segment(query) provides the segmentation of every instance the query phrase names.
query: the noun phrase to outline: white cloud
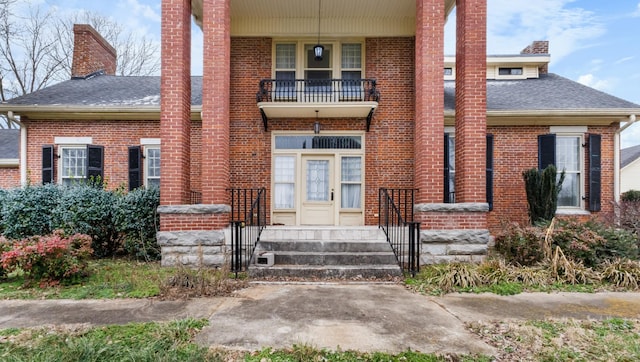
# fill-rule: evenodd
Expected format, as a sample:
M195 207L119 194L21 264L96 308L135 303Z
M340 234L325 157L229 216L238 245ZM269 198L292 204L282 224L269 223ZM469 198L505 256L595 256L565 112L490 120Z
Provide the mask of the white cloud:
M125 0L121 1L119 5L127 10L131 15L140 16L146 19L150 20L154 22L160 23L161 19L161 14L155 9L149 5L143 4L138 0Z
M632 56L628 56L617 60L614 63L614 65L617 65L622 63L627 62L634 59L636 57Z
M632 16L635 17L640 17L640 2L639 2L636 8L635 12L632 13Z
M612 87L611 81L602 79L599 79L592 74L587 74L579 76L577 82L590 87L603 91L609 91Z
M621 133L621 148L625 148L633 146L640 144L640 123L635 123Z
M519 52L535 40L549 40L552 61L556 62L577 50L595 45L594 40L604 34L606 30L602 22L593 12L577 7L570 7L574 0L553 0L517 1L516 7L513 0L493 0L488 2L487 41L487 53L492 54L514 54ZM451 54L455 47L452 43L455 20L455 16L450 16L446 29L447 35L446 53Z

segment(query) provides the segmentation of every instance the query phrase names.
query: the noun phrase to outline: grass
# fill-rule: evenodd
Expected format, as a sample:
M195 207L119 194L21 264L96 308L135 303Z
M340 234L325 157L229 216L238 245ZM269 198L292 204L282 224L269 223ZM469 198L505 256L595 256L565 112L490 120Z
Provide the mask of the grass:
M396 354L318 349L307 345L294 346L289 349L276 350L269 348L253 352L246 352L207 348L195 343L195 335L209 324L207 320L187 319L163 323L134 323L118 326L88 327L83 325L51 326L35 328L0 330L0 361L99 361L106 360L129 361L236 361L259 362L336 361L352 362L369 361L375 362L410 361L422 362L441 361L562 361L566 360L587 361L625 361L640 360L640 321L614 318L602 321L555 320L533 321L480 322L467 325L469 329L495 348L497 352L494 356L426 354L411 350Z
M519 322L508 322L474 323L469 326L473 331L498 350L495 360L514 361L563 361L567 360L584 361L629 361L640 360L640 321L615 318L601 321L554 320Z
M169 268L161 268L159 263L146 263L121 259L103 259L90 262L89 275L79 284L57 286L45 288L40 288L36 286L29 287L25 286L25 279L20 275L9 275L8 279L0 282L0 298L5 299L99 299L126 298L142 298L158 296L163 279L167 278L174 271Z
M181 267L173 268L163 267L157 262L141 262L124 259L102 259L90 261L89 275L80 284L63 285L41 288L37 286L26 286L24 278L19 274L11 274L4 280L0 280L0 299L100 299L164 297L168 298L225 295L236 289L244 287L247 281L230 279L227 271L208 268L192 269ZM179 282L186 280L196 280L199 282L186 284Z

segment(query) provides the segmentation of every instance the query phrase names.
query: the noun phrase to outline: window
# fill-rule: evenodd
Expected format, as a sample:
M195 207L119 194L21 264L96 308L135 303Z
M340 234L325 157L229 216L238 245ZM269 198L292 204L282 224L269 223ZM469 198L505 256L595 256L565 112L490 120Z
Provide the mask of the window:
M70 185L86 179L87 153L86 147L80 147L75 146L71 147L60 147L60 155L61 163L60 174L61 184L66 185Z
M362 185L361 187L362 178L361 157L342 157L341 164L341 208L348 208L353 209L361 207L361 193Z
M506 67L499 67L498 71L498 75L503 76L518 76L523 75L523 68L521 67L516 67L512 68Z
M88 180L101 182L103 178L103 156L104 150L102 146L73 144L75 145L62 145L58 146L58 177L60 184L66 185L70 185ZM54 145L44 145L42 155L42 175L43 183L48 183L53 182L54 158Z
M561 190L558 196L558 207L581 207L581 164L580 159L581 137L577 136L556 136L556 166L559 172L565 171L565 178Z
M444 70L444 75L447 76L451 76L453 75L453 71L451 67L445 67Z
M558 199L558 208L573 209L583 208L583 200L588 200L588 210L593 211L599 211L601 206L600 202L601 196L601 177L600 173L601 135L589 133L586 144L584 134L558 133L560 134L547 134L538 136L538 155L539 169L543 169L552 164L556 165L559 174L564 170L565 178ZM589 179L588 188L585 184L585 156L583 149L588 148L589 166L588 175Z
M277 156L273 159L275 160L274 175L274 209L293 209L295 206L295 164L296 156Z
M444 138L444 177L445 181L444 188L444 203L455 203L455 134L453 133L445 133ZM489 206L489 211L493 210L493 176L494 172L493 165L493 158L494 138L493 134L486 134L486 161L485 165L486 169L486 201Z
M295 84L296 74L296 44L290 44L276 44L275 53L275 80L276 78L274 94L277 100L295 100L296 98Z
M160 147L156 146L146 146L145 149L145 185L148 187L154 186L156 187L160 187L160 162L161 152Z

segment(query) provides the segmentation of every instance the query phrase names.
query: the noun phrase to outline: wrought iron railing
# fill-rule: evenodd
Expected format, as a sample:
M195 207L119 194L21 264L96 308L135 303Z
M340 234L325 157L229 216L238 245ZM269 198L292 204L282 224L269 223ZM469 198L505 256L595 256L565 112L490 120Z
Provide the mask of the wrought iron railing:
M381 188L379 191L379 228L383 229L387 240L390 244L401 268L413 276L419 271L420 265L420 223L413 220L413 206L416 189L391 189Z
M379 101L380 96L376 86L376 79L294 79L289 80L275 79L262 79L259 84L259 90L256 95L256 102L295 102L318 103L350 102L367 101Z
M250 189L241 189L233 188L229 189L231 198L231 270L237 277L239 272L246 271L249 265L257 243L260 239L260 235L266 225L266 188Z

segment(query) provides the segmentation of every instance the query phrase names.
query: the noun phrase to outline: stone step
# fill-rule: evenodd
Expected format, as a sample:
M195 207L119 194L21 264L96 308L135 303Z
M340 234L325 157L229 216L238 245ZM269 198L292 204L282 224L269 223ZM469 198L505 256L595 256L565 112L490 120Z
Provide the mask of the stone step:
M297 226L284 226L282 227L268 227L261 233L261 240L293 240L297 241L312 240L325 241L329 240L340 241L350 241L354 242L363 241L367 242L374 241L387 241L382 230L374 226L348 227L319 227Z
M393 265L397 264L397 260L395 256L392 252L312 252L286 251L278 251L274 253L274 264L279 265L283 264L296 265L387 265ZM260 253L255 254L260 256Z
M345 279L364 278L368 279L372 278L381 279L393 277L401 277L402 273L398 265L351 265L333 266L311 265L276 265L269 267L265 267L252 265L249 269L249 276L253 278L332 278Z
M261 251L276 251L280 250L306 252L385 252L390 250L389 245L386 241L375 241L365 240L356 242L350 241L328 240L267 240L263 238L258 244L256 250Z

